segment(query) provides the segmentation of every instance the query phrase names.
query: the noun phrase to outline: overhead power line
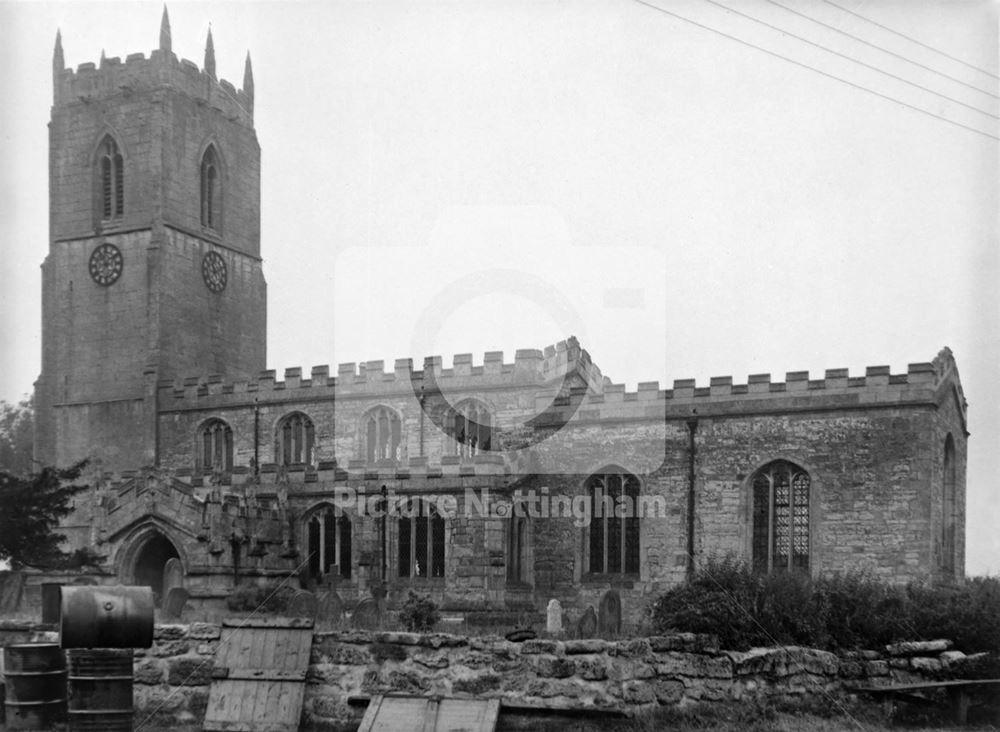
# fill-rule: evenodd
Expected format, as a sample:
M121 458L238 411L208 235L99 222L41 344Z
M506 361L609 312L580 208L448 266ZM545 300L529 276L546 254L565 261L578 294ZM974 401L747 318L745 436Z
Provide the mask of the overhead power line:
M704 0L705 2L776 31L826 52L847 60L934 95L994 119L1000 120L1000 116L953 98L949 96L897 75L805 38L785 29L726 5L716 0Z
M875 21L829 0L822 1L842 11L859 18L886 31L903 38L922 47L946 57L969 68L987 75L996 79L1000 79L998 75L969 63L927 44Z
M840 82L915 111L994 140L1000 141L1000 137L970 126L955 121L866 87L821 70L804 63L739 38L656 5L646 0L634 0L635 2L728 39L814 72L823 76Z
M1000 100L1000 95L961 80L955 77L914 60L901 54L894 52L827 23L812 17L807 14L786 6L773 0L764 0L786 11L810 21L830 30L850 38L862 44L899 59L973 90Z

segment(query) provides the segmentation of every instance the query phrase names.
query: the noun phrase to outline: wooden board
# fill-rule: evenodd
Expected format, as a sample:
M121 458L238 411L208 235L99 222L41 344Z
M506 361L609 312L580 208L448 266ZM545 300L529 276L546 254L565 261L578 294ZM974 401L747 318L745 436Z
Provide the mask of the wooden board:
M222 635L215 659L212 685L203 730L215 732L294 732L298 729L304 693L304 681L309 662L312 638L312 624L274 619L263 621L223 624Z
M500 703L498 699L481 700L477 699L433 698L376 695L371 700L357 732L494 732L499 715Z

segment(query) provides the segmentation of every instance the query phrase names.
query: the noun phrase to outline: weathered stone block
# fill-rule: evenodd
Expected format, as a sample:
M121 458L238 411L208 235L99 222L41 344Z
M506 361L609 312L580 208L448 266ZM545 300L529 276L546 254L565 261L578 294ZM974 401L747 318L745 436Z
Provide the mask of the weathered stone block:
M573 661L565 658L545 655L540 655L535 660L534 667L537 675L541 677L554 678L567 678L574 675L576 669Z
M718 678L733 678L733 662L726 656L713 657L704 655L676 652L669 652L658 657L660 662L655 665L656 673L661 676L684 676Z
M604 653L608 648L610 644L606 641L601 639L582 639L578 640L570 640L564 641L564 651L566 655Z
M183 638L188 634L188 626L179 624L159 624L154 626L154 641L164 641L175 640Z
M168 683L172 686L196 686L209 684L211 680L212 663L210 659L200 657L183 656L168 660Z
M622 684L622 699L629 704L646 704L656 702L657 698L654 688L651 684L644 681L634 680L636 681L627 681Z
M659 678L649 683L657 700L660 704L668 705L678 703L683 697L685 692L685 688L683 683L678 680Z
M191 623L188 628L187 637L194 640L217 640L221 638L221 627L215 624L198 622L196 623Z
M146 684L151 685L163 683L164 678L164 668L159 661L151 659L146 659L134 665L134 682L137 684Z
M559 644L555 641L540 639L533 639L520 644L520 649L522 654L552 654L556 653Z
M499 689L503 680L498 674L482 674L468 678L457 679L452 683L452 688L455 693L464 694L480 695L490 691L494 691Z
M952 641L943 639L927 641L914 641L897 643L886 646L886 652L891 656L907 656L938 653L949 650L953 644Z

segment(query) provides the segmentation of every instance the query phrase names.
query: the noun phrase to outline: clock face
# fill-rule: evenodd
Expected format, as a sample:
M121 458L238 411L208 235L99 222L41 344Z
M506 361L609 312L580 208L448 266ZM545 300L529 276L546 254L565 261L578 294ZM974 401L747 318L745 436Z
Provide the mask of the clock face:
M219 293L225 289L227 282L227 268L224 260L218 253L211 251L204 256L202 264L202 272L204 281L206 285L212 292Z
M119 249L112 244L104 243L95 248L91 255L89 262L89 271L92 278L96 283L102 286L111 286L120 276L123 269L123 257Z

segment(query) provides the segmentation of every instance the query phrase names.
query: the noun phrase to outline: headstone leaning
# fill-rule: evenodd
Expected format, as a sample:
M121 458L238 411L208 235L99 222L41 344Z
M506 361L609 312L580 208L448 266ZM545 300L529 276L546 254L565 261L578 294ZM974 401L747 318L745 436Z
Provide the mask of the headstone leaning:
M343 604L339 596L334 589L321 593L317 597L318 604L316 620L320 622L333 623L339 622L343 613Z
M353 627L361 629L373 629L377 627L380 618L380 614L377 601L371 598L367 598L360 601L357 605L351 617Z
M581 639L592 638L596 633L598 625L598 618L593 606L588 606L586 610L576 623L576 631L577 637Z
M287 610L287 614L292 617L300 617L315 620L317 616L318 606L318 601L316 596L312 593L306 590L297 590L288 602Z
M184 587L172 587L165 594L162 606L162 611L165 619L175 620L180 618L186 603L189 598L189 593Z
M598 630L601 635L618 635L621 631L621 624L622 608L620 595L614 590L608 590L602 597L599 605L598 614Z
M549 634L557 635L562 633L562 609L559 601L553 598L549 602L547 608L547 622L546 629Z
M164 565L162 589L162 596L165 598L170 589L184 586L184 571L183 566L178 558L174 557L167 560Z

